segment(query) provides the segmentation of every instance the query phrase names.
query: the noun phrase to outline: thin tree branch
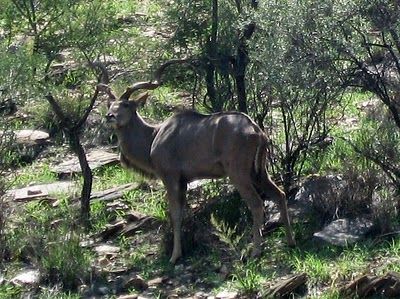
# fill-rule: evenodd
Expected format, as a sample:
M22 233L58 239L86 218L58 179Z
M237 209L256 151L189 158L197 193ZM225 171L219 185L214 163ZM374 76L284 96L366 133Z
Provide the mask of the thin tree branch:
M51 93L45 96L45 97L52 107L53 110L57 116L60 120L63 125L64 126L69 130L71 129L71 125L69 120L70 119L66 117L59 104L55 99Z

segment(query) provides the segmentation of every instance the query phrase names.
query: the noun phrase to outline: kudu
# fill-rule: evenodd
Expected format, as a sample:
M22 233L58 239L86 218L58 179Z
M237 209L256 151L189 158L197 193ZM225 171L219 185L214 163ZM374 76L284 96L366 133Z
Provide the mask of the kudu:
M286 199L285 195L271 179L266 171L266 147L267 139L260 127L245 114L236 112L224 112L206 115L190 111L178 113L160 124L155 126L146 123L136 111L143 104L149 94L143 94L134 100L129 100L130 95L135 91L141 89L154 89L160 84L148 82L140 82L130 88L117 100L115 96L107 86L102 87L113 101L106 116L107 120L115 130L119 143L121 155L121 162L123 166L134 168L155 176L161 179L166 188L173 231L173 249L170 262L174 263L182 256L181 239L181 228L184 205L188 183L194 180L202 178L219 178L228 176L247 204L251 212L253 220L252 230L254 247L253 255L260 255L261 231L264 218L263 202L259 191L277 201L280 208L281 219L286 227L288 245L293 246L295 242L288 215Z

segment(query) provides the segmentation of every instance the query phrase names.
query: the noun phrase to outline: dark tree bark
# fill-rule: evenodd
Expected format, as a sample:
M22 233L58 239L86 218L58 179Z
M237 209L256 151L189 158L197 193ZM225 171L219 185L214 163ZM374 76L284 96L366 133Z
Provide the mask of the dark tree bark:
M207 95L211 103L211 107L213 111L214 112L218 112L222 111L222 104L219 99L216 89L215 84L215 66L214 66L212 61L208 61L205 66L206 78L205 77L206 83Z
M75 122L68 118L55 98L50 94L46 96L46 98L50 104L54 112L60 121L68 137L71 150L78 156L79 161L84 181L81 193L81 207L80 220L82 225L88 230L90 223L90 198L92 186L92 181L93 177L92 172L88 163L84 149L80 141L80 133L93 107L98 95L99 89L97 87L89 105L83 115Z
M217 55L218 43L217 45L218 29L218 0L212 0L212 14L211 35L209 40L207 44L206 52L207 58L206 56L205 66L206 78L205 76L206 83L207 95L211 103L211 107L215 113L221 111L223 106L218 95L215 85L216 77L216 69L215 65L214 65L218 58Z
M254 33L256 26L253 22L244 27L244 29L240 38L235 59L233 65L235 82L238 101L238 107L239 111L246 113L248 112L247 105L246 82L245 80L246 70L249 62L248 53L248 48L247 43Z
M93 177L91 169L88 163L84 149L80 141L79 133L76 131L69 131L68 133L69 137L69 141L71 149L77 156L79 160L80 167L82 171L83 179L83 186L81 192L80 203L81 201L80 221L84 227L88 228L90 224L90 198L91 194Z

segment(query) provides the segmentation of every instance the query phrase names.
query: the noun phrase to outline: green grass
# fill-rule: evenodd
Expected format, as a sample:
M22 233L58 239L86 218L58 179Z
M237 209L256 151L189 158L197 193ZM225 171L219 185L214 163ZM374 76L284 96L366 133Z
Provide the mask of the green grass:
M153 216L161 220L167 220L167 202L165 198L166 195L164 190L157 190L153 191L152 189L148 192L143 192L143 190L134 190L126 192L124 196L124 200L128 203L133 210L149 215Z
M11 187L15 188L29 186L27 185L37 184L52 183L57 181L57 175L50 170L50 166L47 164L37 163L33 163L33 164L25 167L17 172L14 176L10 177L10 181Z
M259 264L255 259L246 264L240 263L239 262L235 268L232 279L236 287L241 293L250 295L259 292L263 281L267 277L263 277Z
M365 121L365 113L359 108L362 103L371 99L372 95L368 93L354 91L345 94L341 100L340 105L328 111L328 122L335 124L330 126L329 136L333 138L333 143L324 149L317 148L308 150L306 159L303 166L302 173L306 175L316 173L320 174L336 172L344 172L347 168L350 160L352 165L355 165L360 172L375 167L372 163L363 157L356 153L351 145L342 138L349 140L360 148L363 148L363 140L367 136L371 136L368 132L369 128L373 123ZM343 116L347 119L356 119L357 121L354 127L349 127L349 124L341 124Z
M39 257L38 261L41 268L47 281L53 284L62 283L63 289L70 290L76 290L80 283L88 280L90 273L90 268L92 257L88 250L85 249L80 246L81 236L75 232L63 229L60 229L48 234L48 242L44 250L43 254Z
M130 170L125 169L118 165L109 166L94 170L93 185L93 191L99 191L104 190L125 184L137 182L142 182L144 177Z
M137 240L140 242L135 246L135 250L132 250L131 243L129 247L121 247L124 249L126 256L126 264L129 266L139 270L141 276L145 279L150 279L159 276L165 275L174 276L175 272L174 266L169 263L168 258L165 254L155 255L153 254L160 251L160 246L151 242L147 240Z
M64 292L57 290L49 290L45 289L39 294L38 299L56 299L54 298L61 299L80 299L82 298L81 294L77 294L72 292Z
M64 289L69 290L74 290L82 282L86 281L89 276L90 265L92 258L91 254L85 249L80 246L82 235L74 225L74 219L77 219L77 213L73 213L68 205L62 204L57 208L52 208L46 203L36 201L28 203L24 206L20 213L13 218L13 229L6 234L6 246L12 254L10 257L11 261L29 260L32 265L40 269L43 278L45 282L53 284L61 284Z
M90 208L91 226L91 232L93 233L97 233L103 230L106 226L114 217L113 213L108 212L107 210L106 203L97 201L92 203L91 202Z
M1 285L0 286L0 298L5 299L11 299L18 298L22 291L22 288L14 286L14 285L7 284L3 284Z
M343 297L339 290L333 287L327 290L321 294L316 295L312 295L309 297L306 298L315 299L339 299L343 298Z
M308 276L311 283L324 283L328 282L331 278L332 272L332 266L330 258L321 258L318 254L312 253L306 253L298 251L298 252L294 254L290 258L291 262L290 263L293 268L295 272L300 273L306 272Z

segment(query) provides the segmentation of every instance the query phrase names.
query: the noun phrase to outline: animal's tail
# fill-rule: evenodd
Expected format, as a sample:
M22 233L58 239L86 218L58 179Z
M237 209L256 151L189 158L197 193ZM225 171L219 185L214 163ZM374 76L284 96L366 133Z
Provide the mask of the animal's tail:
M255 178L259 178L266 170L266 163L267 153L266 148L267 144L267 140L265 135L261 135L260 138L256 151L254 161L254 174Z

